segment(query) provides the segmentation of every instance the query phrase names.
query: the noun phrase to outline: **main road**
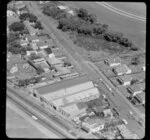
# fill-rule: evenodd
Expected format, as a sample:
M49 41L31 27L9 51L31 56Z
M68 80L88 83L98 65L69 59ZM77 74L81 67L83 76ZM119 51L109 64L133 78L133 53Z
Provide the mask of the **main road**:
M115 88L111 83L109 80L105 80L107 79L103 73L97 71L77 52L76 47L73 43L64 33L57 29L56 30L56 25L51 21L52 19L44 15L39 8L36 2L26 2L26 3L30 10L31 11L41 20L43 25L45 29L51 33L55 39L55 40L59 45L60 47L65 48L66 53L72 56L70 56L73 60L79 64L81 69L88 75L89 79L94 81L98 83L101 86L103 86L103 84L98 82L100 78L103 79L104 83L105 83L111 87L114 91ZM110 96L113 101L119 109L122 116L128 120L129 123L130 121L129 128L142 138L144 135L144 128L138 124L136 120L131 120L128 116L129 111L132 111L133 113L134 114L140 117L140 118L143 117L137 110L136 108L135 108L126 100L121 95L120 91L115 91L115 95L113 97L110 93L106 95ZM94 65L93 63L92 65Z
M7 86L7 97L16 104L27 114L31 116L37 116L38 120L37 121L42 124L42 125L55 133L61 137L59 138L74 138L73 136L68 133L68 132L70 129L57 119L54 115L50 115L44 112L39 106L33 104L35 103L31 102L25 98L23 97L25 96L21 96L23 93L16 92L16 91L11 88L12 87Z

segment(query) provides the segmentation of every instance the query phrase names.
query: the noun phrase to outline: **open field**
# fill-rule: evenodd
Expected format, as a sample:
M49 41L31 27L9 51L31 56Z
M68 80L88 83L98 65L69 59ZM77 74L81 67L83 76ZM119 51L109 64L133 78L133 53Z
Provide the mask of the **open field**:
M99 20L99 22L108 24L112 30L123 32L125 36L129 37L131 39L137 44L139 48L144 48L145 50L145 34L142 32L146 30L146 26L145 22L142 22L134 19L119 15L110 11L107 9L99 5L94 2L73 2L69 1L71 2L63 2L67 5L74 8L84 8L88 10L90 14L91 13L92 13L96 14Z

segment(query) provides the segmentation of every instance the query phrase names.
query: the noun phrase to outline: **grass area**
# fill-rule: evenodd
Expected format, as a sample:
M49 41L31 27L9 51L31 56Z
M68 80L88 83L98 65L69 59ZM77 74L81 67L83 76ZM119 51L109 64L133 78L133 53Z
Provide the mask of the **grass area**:
M106 57L107 57L118 54L123 53L127 51L129 51L124 47L119 47L120 46L116 43L110 42L108 42L102 39L102 37L94 37L82 35L76 35L76 37L73 37L72 33L70 38L74 41L74 42L76 45L80 47L85 49L87 51L82 51L82 55L86 55L85 56L87 59L90 58L90 60L95 61L97 61ZM117 45L118 47L116 47Z

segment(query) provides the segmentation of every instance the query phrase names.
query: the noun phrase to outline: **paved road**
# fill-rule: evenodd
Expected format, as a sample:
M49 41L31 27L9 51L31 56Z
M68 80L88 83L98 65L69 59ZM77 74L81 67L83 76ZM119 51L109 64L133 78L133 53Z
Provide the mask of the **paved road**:
M41 107L36 105L32 102L31 102L22 96L21 95L23 93L20 93L20 96L18 93L11 89L12 88L7 87L7 95L10 99L14 101L20 106L17 106L23 108L26 113L30 115L34 115L38 117L39 118L39 122L51 130L53 129L55 133L59 133L60 136L64 138L72 138L72 136L68 134L68 130L69 132L70 128L68 128L67 123L66 125L53 115L51 115L45 112Z
M146 18L144 17L138 16L124 11L114 7L110 5L106 2L95 2L98 4L101 6L102 6L108 9L108 10L112 10L111 11L116 13L120 15L121 15L134 19L139 20L145 22L146 22Z
M36 4L34 4L31 2L30 10L32 10L34 14L40 16L40 18L42 21L42 23L45 27L47 31L52 32L57 39L62 45L71 56L76 60L81 67L84 72L89 76L89 79L94 81L99 82L99 78L102 78L104 82L108 84L112 89L114 89L116 88L112 85L111 85L109 80L105 80L107 79L103 74L98 72L99 71L95 71L95 69L88 64L80 54L76 51L76 47L71 40L65 38L63 33L55 28L54 24L50 22L49 18L42 14L39 10ZM124 99L119 91L118 91L114 94L117 96L113 96L109 95L114 102L119 109L120 107L120 112L122 109L122 115L130 121L132 125L130 128L137 133L141 137L143 137L144 133L144 129L141 127L139 127L137 122L136 121L132 121L127 117L128 113L129 109L130 110L134 113L140 115L133 107L134 106L129 105L128 101L124 100ZM136 130L136 129L138 125L138 130ZM139 132L140 129L140 134Z

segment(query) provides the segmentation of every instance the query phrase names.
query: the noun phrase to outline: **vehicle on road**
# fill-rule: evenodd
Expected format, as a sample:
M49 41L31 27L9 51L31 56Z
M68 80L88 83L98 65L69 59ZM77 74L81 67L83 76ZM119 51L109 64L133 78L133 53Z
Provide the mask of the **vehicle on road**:
M39 119L35 116L33 116L31 117L35 120L37 120Z

